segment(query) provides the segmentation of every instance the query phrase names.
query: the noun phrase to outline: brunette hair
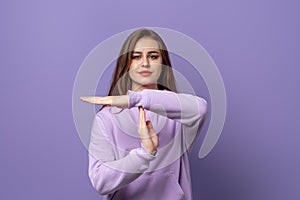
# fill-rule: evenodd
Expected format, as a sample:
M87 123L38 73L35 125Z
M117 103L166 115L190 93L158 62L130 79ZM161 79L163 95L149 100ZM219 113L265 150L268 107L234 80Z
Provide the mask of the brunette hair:
M113 72L111 84L109 89L108 96L114 96L123 95L127 94L127 91L131 89L132 83L128 73L129 69L132 59L132 55L135 46L138 41L142 38L147 37L152 39L156 41L158 45L162 58L162 71L159 78L157 83L159 90L167 90L177 92L176 83L175 85L175 80L169 55L167 48L164 42L160 36L155 32L151 30L142 28L137 30L130 34L124 42L119 54L114 72ZM102 106L101 110L106 106Z

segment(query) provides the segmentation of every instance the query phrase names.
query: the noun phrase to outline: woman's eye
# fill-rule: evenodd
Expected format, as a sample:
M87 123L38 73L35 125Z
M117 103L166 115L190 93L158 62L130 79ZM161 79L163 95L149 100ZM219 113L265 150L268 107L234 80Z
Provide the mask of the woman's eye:
M157 55L152 55L149 57L153 60L159 59L157 58L160 56Z
M138 55L134 55L136 56L132 56L132 59L136 60L140 59L140 56Z

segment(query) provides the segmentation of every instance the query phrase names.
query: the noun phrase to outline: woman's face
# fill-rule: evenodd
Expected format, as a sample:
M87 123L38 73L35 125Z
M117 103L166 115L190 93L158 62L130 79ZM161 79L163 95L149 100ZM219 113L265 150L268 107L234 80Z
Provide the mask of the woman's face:
M134 48L132 55L131 63L129 69L129 76L132 81L132 90L136 91L141 90L146 88L153 89L157 89L157 81L161 73L162 69L162 59L159 47L156 41L148 37L145 37L138 40Z

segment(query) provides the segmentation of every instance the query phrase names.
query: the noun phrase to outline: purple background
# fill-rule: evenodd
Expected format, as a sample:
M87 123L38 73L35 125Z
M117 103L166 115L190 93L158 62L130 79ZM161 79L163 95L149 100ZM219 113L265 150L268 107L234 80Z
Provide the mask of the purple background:
M198 41L213 58L223 77L228 97L228 112L223 132L215 148L205 159L199 160L197 156L201 141L200 137L191 156L192 179L195 199L265 200L300 199L300 185L299 124L300 114L298 105L300 101L299 80L299 2L290 0L281 1L261 0L244 1L240 0L220 1L163 1L139 1L135 0L121 1L11 1L0 1L0 20L1 24L0 45L1 120L0 151L0 199L28 199L32 200L43 199L101 199L92 187L87 176L87 152L77 134L72 116L71 101L73 85L77 70L85 57L95 46L112 35L125 30L143 26L153 26L169 28L182 32ZM193 80L192 85L199 84Z

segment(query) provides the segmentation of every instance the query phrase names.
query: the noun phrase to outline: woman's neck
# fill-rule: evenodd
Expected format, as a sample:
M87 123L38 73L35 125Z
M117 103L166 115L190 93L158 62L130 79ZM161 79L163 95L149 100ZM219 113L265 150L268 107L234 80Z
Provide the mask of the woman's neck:
M144 89L151 89L158 90L158 87L156 83L152 84L146 85L132 85L132 86L131 90L136 91L142 91Z

